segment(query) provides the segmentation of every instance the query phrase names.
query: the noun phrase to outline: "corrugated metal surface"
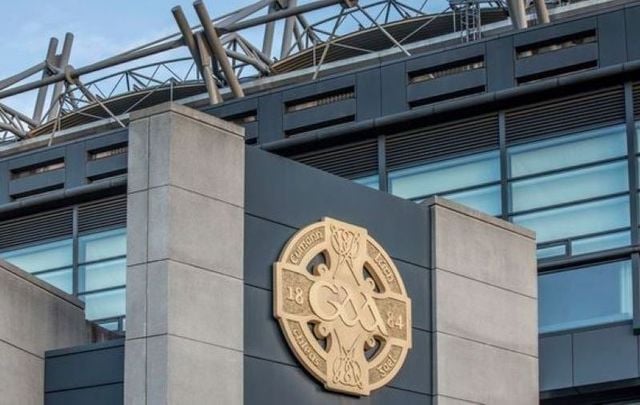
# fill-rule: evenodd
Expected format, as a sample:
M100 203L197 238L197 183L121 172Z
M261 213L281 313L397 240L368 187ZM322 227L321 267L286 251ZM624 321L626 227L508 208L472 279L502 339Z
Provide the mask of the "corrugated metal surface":
M634 114L636 118L640 118L640 82L638 82L634 84L633 89L634 109Z
M359 174L376 171L378 162L377 155L377 139L371 139L344 145L336 146L296 155L288 156L292 159L342 177L354 177Z
M126 225L126 196L118 196L111 198L82 204L78 206L78 231L83 232L113 226Z
M0 250L19 245L26 244L48 239L61 238L66 236L71 237L73 226L73 215L71 206L66 208L55 210L10 220L0 223Z
M537 137L541 137L560 131L564 132L583 127L623 121L625 116L624 93L622 85L616 87L582 93L553 100L545 101L520 107L506 112L506 134L507 142L514 142Z
M414 131L396 134L388 136L386 140L387 168L395 168L417 162L424 161L443 156L467 151L493 147L497 148L499 144L498 114L488 114L486 115L473 117L449 123L440 124Z

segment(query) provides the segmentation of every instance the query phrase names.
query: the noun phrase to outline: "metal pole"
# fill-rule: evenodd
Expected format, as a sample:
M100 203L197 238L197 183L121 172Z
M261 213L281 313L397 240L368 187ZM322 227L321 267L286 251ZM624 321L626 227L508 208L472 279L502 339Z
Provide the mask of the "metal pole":
M202 74L209 96L209 101L211 105L221 103L222 98L215 82L213 79L213 73L211 63L211 56L207 50L201 33L196 34L196 40L202 68Z
M201 74L202 74L202 67L198 51L197 45L190 27L184 14L180 6L175 6L171 11L182 35L183 40L189 51Z
M534 3L536 11L538 22L541 24L545 24L550 22L549 12L548 11L545 0L534 0Z
M314 2L298 6L299 7L289 8L275 12L249 20L239 22L228 27L221 27L221 31L226 32L232 32L241 30L274 21L294 15L300 14L316 10L322 8L341 3L344 1L342 0L321 0Z
M270 22L266 23L264 36L263 41L262 52L267 55L271 55L272 51L273 40L275 27L275 21ZM275 6L272 4L268 9L267 15L271 14L275 12Z
M36 73L46 67L46 63L41 62L15 75L1 81L0 82L0 89L8 87Z
M527 21L525 9L523 0L507 0L509 10L509 14L511 18L513 26L517 29L522 29L527 28Z
M61 54L57 66L58 68L64 71L67 66L69 62L70 55L74 37L72 33L66 33ZM60 96L62 92L63 85L63 81L58 81L54 86L51 102L53 106L49 114L49 117L57 115L62 103L61 104Z
M284 59L288 54L291 47L292 40L293 34L293 28L295 20L295 16L291 16L286 18L285 23L280 54L280 59ZM288 0L287 8L296 8L296 0Z
M205 5L202 0L196 0L193 4L202 25L204 34L212 54L216 58L222 69L231 90L235 97L243 97L244 93L232 68L227 57L226 52L215 29Z
M40 122L41 119L48 90L47 86L40 88L38 92L34 110L33 115L33 120ZM45 60L46 65L43 70L42 75L42 79L46 78L50 74L48 64L53 65L54 63L55 54L58 44L57 38L52 37L50 40Z

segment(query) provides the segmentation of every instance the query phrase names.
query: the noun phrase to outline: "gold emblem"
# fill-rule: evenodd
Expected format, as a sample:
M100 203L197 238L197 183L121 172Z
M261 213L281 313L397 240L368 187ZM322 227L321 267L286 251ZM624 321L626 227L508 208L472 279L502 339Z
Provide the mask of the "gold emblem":
M356 395L365 395L389 382L399 371L411 346L411 303L397 269L383 248L362 228L330 218L326 218L300 230L288 241L274 267L274 313L292 350L298 359L311 374L324 383L326 389Z

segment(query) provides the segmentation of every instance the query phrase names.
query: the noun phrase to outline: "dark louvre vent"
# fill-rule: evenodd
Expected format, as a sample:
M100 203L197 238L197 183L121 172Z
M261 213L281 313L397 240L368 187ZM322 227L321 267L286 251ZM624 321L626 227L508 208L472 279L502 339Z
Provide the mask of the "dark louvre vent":
M358 175L377 171L377 139L371 139L365 141L357 142L345 145L341 145L292 156L290 158L307 165L312 166L317 168L342 177L352 178Z
M72 236L73 221L72 208L68 207L63 209L55 210L5 221L0 223L0 249L4 249L23 244L31 243L43 240L57 238L68 237Z
M497 114L489 114L424 128L417 131L407 132L388 136L386 141L387 163L388 168L395 168L416 162L424 161L443 156L471 150L485 149L493 147L497 148L499 143L499 134Z
M574 129L608 123L624 121L625 112L623 88L621 86L579 94L520 107L506 112L506 137L508 142L515 142L535 137L547 136L555 132L564 132Z
M633 89L634 109L634 114L636 118L640 118L640 82L638 82L634 84Z
M106 227L117 226L126 226L126 196L117 196L112 198L85 203L78 206L78 230L80 233L89 231Z

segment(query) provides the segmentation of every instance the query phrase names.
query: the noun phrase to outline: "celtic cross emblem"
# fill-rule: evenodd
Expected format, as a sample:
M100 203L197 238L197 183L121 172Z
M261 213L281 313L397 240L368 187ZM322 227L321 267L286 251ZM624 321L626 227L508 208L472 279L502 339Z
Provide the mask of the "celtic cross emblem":
M307 370L330 390L356 395L365 395L389 382L398 372L411 346L411 303L399 274L391 259L378 243L362 228L330 218L325 219L301 229L288 242L274 266L274 313L293 352Z

